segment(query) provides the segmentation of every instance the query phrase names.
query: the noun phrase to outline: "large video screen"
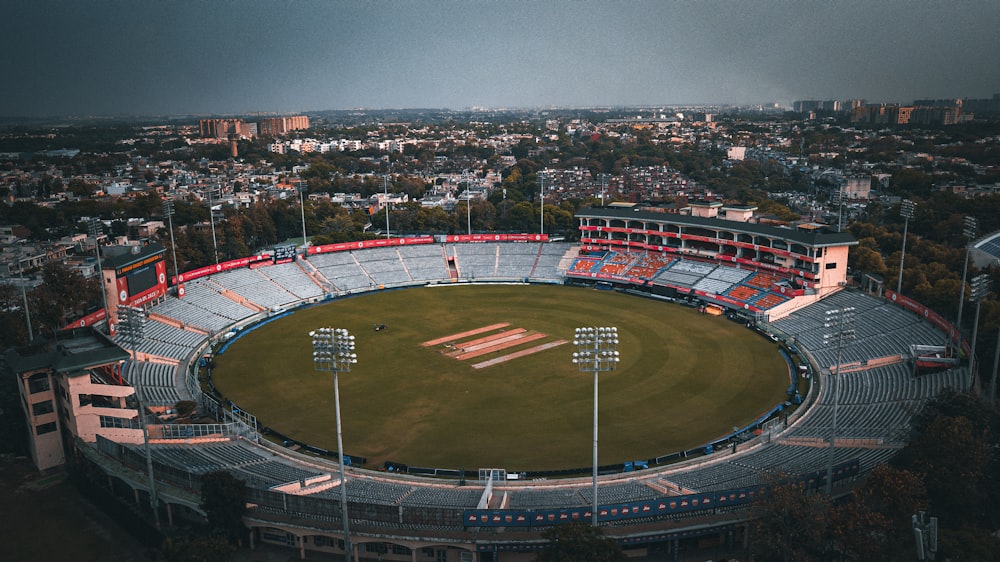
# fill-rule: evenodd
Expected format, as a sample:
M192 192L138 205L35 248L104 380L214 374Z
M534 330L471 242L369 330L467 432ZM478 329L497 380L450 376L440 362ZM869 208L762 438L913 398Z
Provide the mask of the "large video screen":
M128 290L128 294L132 296L136 296L147 291L155 286L157 282L156 269L153 263L130 272L126 277Z

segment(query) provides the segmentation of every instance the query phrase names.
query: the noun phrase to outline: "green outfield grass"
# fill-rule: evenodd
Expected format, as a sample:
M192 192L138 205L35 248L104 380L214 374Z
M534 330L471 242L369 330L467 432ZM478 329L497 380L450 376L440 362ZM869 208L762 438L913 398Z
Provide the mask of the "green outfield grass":
M388 460L419 466L458 468L502 467L512 470L543 470L591 466L592 451L593 377L570 362L574 327L611 325L619 327L621 362L616 371L599 375L599 463L604 464L650 458L702 444L749 423L784 399L789 382L787 368L774 343L723 317L702 316L696 309L612 292L565 286L464 285L418 288L372 293L304 309L254 330L217 357L212 379L222 394L256 416L262 424L302 442L336 451L333 376L313 369L310 330L320 327L346 328L356 337L358 362L350 372L339 375L345 453L367 457L373 468ZM549 335L545 339L464 362L445 355L443 346L423 347L421 342L501 322ZM477 371L469 364L557 339L569 340L564 345ZM374 332L374 323L387 325L387 331Z

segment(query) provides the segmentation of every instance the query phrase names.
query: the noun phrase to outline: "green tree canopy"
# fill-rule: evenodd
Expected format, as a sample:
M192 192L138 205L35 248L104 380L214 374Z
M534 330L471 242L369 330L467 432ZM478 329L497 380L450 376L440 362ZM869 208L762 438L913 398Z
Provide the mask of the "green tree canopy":
M803 484L781 473L768 476L761 491L753 505L754 521L750 528L753 560L783 562L820 560L825 550L830 533L826 520L830 507L825 497L807 489Z
M544 532L543 537L549 542L536 558L536 562L618 562L626 560L625 556L617 542L605 536L600 528L594 527L584 521L575 521L551 527Z
M246 511L246 489L245 482L225 471L215 471L202 475L201 507L206 513L209 526L213 532L220 534L233 544L240 542L247 531L242 519Z

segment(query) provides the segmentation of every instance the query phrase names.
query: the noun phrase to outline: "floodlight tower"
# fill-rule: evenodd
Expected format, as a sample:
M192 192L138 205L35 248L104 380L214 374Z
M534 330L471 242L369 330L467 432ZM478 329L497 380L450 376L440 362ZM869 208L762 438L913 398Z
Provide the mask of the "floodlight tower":
M608 173L600 173L601 185L601 208L605 207L605 199L607 190L608 180Z
M168 218L168 222L171 244L172 259L174 267L174 282L176 286L180 281L179 274L178 265L177 261L172 223L172 217L175 213L173 199L169 198L163 201L163 209L164 215Z
M108 328L111 324L108 318L109 315L106 291L104 286L103 271L99 241L98 236L101 232L101 222L96 218L92 218L87 222L88 234L93 237L95 242L95 248L98 264L98 275L100 282L100 288L105 315L105 321Z
M463 172L463 179L465 183L465 189L467 208L467 227L468 233L471 237L471 198L470 183L471 181L468 174L467 170Z
M301 221L303 241L303 250L304 255L308 247L308 240L306 232L306 227L304 211L304 194L307 188L305 185L300 185L298 189L300 197L300 205Z
M15 254L18 265L18 269L19 283L24 307L27 331L28 339L29 344L33 339L33 333L28 302L23 274L23 261L21 260L22 252L22 247L19 245L15 247Z
M991 404L996 404L996 399L997 385L998 369L1000 369L1000 327L998 327L998 331L994 357L993 368L990 382L988 390L988 398Z
M976 309L972 337L969 364L969 370L973 381L975 381L976 366L976 346L978 334L978 327L980 314L981 302L990 292L991 282L988 274L983 273L972 278L970 300L976 303Z
M901 202L900 212L900 216L904 218L904 233L902 243L902 248L901 259L898 278L897 288L896 292L900 294L903 274L903 269L905 257L905 253L908 225L909 220L913 218L914 214L915 204L913 201L906 199Z
M216 265L219 265L219 260L217 243L215 221L215 212L213 207L212 196L214 189L210 187L208 190L209 200L209 206L212 234L215 261Z
M593 380L594 407L593 414L593 459L592 482L592 526L598 526L598 488L597 484L598 468L598 373L614 370L620 360L617 348L619 342L617 327L582 327L575 330L574 341L577 351L573 353L572 362L578 366L580 372L593 372Z
M537 180L539 185L540 193L540 234L544 235L544 198L545 180L544 173L539 173L537 176Z
M971 243L977 234L978 222L976 218L971 216L966 216L964 222L963 234L966 239L966 251L965 258L963 262L963 271L956 327L961 333L961 328L963 312L965 300L965 290L969 258L971 247Z
M837 347L837 358L835 368L830 370L829 375L832 404L832 423L828 456L826 480L826 494L829 498L832 494L833 467L835 442L836 438L839 401L839 379L841 375L842 354L845 339L852 339L856 336L853 327L855 312L855 307L845 307L838 309L827 310L824 324L824 328L832 328L836 330L824 335L824 341L828 342L835 339Z
M345 552L345 562L351 562L352 548L350 538L347 502L345 464L343 450L338 374L340 372L350 372L352 364L357 363L357 356L355 352L355 337L349 334L347 329L323 327L308 333L312 339L314 369L318 371L333 373L335 401L338 459L340 474L340 486Z
M842 232L843 226L843 205L845 197L845 194L843 190L843 183L838 182L838 190L836 194L837 201L838 205L838 232Z
M390 238L389 208L389 196L388 192L389 180L389 174L387 173L384 177L384 202L385 208L386 230L386 238Z
M158 498L156 482L154 475L149 440L149 435L143 393L143 388L140 382L141 376L133 376L138 362L137 358L138 346L144 335L144 328L145 316L142 309L126 305L119 305L117 313L118 322L117 331L128 340L132 356L130 363L130 370L134 373L129 382L134 387L137 403L139 422L142 431L144 452L146 458L150 505L153 513L154 523L157 529L161 528L158 506Z

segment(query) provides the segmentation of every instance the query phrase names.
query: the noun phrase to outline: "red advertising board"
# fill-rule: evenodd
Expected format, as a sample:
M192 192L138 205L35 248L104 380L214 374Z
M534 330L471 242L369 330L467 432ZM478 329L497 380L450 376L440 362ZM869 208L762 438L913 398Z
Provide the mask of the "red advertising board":
M174 279L174 284L192 280L217 273L250 266L252 264L265 260L269 260L270 256L263 254L227 261L214 265L207 266L179 274L179 279Z
M548 242L548 235L544 234L532 234L522 233L520 234L483 234L461 235L448 235L445 242L454 243L487 242Z
M409 238L387 238L313 246L307 247L307 254L311 255L362 249L371 248L404 246L430 244L434 242L433 236L420 236Z
M90 326L94 325L105 319L106 315L106 310L102 308L74 322L63 327L62 330L68 330Z
M896 304L919 315L947 334L959 336L958 331L946 320L937 313L918 302L897 292L887 289L885 292L885 298L891 302ZM969 343L963 340L961 345L967 354L970 350Z

